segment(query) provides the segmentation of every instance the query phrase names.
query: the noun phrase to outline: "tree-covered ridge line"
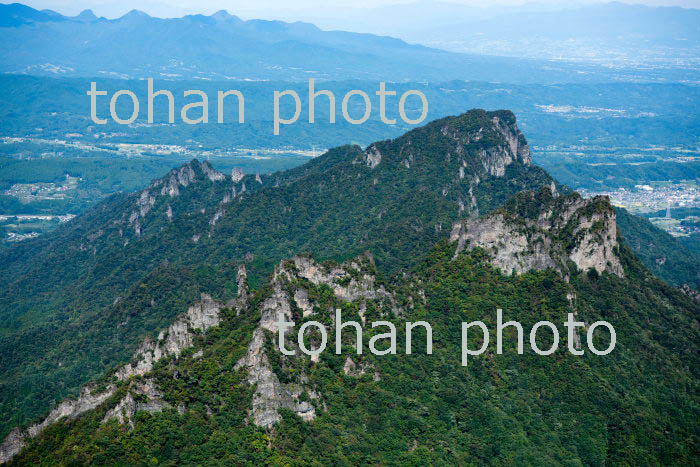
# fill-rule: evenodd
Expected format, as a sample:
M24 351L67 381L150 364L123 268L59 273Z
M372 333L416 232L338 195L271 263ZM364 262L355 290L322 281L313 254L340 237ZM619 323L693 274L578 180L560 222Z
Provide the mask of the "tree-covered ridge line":
M235 295L236 285L229 271L242 261L247 262L252 287L258 287L279 260L307 250L322 259L345 259L370 249L382 271L390 272L409 267L419 255L448 234L452 222L467 209L488 212L522 189L549 185L552 181L543 170L523 162L505 138L526 151L511 113L474 111L375 145L382 151L382 161L374 167L367 164L367 153L357 146L341 146L291 171L259 177L217 173L209 164L192 161L137 193L112 196L49 235L18 245L0 254L0 309L4 311L2 353L2 411L14 414L2 429L39 417L55 400L75 393L83 382L128 359L139 339L179 313L203 291L223 300ZM482 141L467 141L481 130L493 147ZM31 391L13 390L27 384ZM44 355L41 364L35 359L38 354ZM104 341L119 345L102 346Z
M317 415L313 421L303 421L290 410L280 409L281 420L267 431L245 421L251 416L252 392L235 363L243 358L255 325L263 317L258 310L276 292L269 286L258 289L243 313L224 313L222 323L199 338L192 349L157 364L153 372L124 383L115 397L79 418L49 427L9 464L73 462L89 465L143 464L192 465L215 461L248 465L288 463L294 465L381 463L408 465L502 464L654 464L676 465L691 462L697 445L697 356L680 350L696 342L698 303L651 276L624 244L620 249L625 275L575 273L568 283L552 270L506 276L490 265L490 256L479 248L455 255L457 244L443 241L425 255L411 273L382 282L404 310L398 315L376 314L380 309L339 302L330 289L318 290L306 280L288 282L291 297L296 287L307 287L314 312L306 317L289 302L300 323L314 318L329 323L335 307L357 320L390 319L399 330L399 348L404 340L401 323L405 320L426 320L435 327L435 354L355 355L352 336L344 336L344 354L322 353L318 361L269 353L275 374L292 382L303 375L304 384L314 389ZM587 324L603 318L615 323L620 341L614 352L605 357L571 355L562 351L548 357L515 351L515 333L507 333L502 356L493 350L471 360L468 368L460 366L460 321L483 320L494 333L494 308L503 308L506 319L518 320L527 328L544 318L559 323L570 311ZM170 409L136 412L129 423L106 417L114 406L145 379L155 379ZM551 339L543 336L539 345L546 348ZM328 263L322 267L331 272L338 264ZM369 336L378 331L365 328Z
M136 193L114 195L48 236L0 252L0 308L4 313L0 397L1 412L13 414L2 426L3 431L42 416L54 402L77 392L80 385L129 359L143 335L163 328L205 291L221 301L236 295L235 268L244 261L248 266L251 285L258 289L279 260L306 251L321 259L343 260L368 250L374 254L381 275L411 270L425 253L448 234L453 223L464 216L488 213L502 206L517 192L551 186L553 181L545 171L528 163L526 144L511 113L475 110L418 128L397 139L378 142L365 150L353 145L338 147L296 169L259 177L217 172L206 162L191 161Z
M692 237L685 239L678 239L659 229L646 219L631 214L623 208L617 208L617 219L621 234L631 249L654 274L671 284L680 286L686 284L695 289L700 288L700 249L691 243Z

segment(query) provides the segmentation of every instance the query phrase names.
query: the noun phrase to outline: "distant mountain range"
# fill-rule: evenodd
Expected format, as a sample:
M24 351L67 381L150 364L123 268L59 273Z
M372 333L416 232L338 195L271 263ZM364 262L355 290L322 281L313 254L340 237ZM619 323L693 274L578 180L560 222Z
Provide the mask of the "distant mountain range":
M625 80L695 80L698 70L647 70L643 73L627 73L593 65L469 54L460 54L408 43L396 38L340 31L324 31L310 23L255 20L244 21L222 10L209 16L193 15L170 19L155 18L136 10L114 20L96 17L89 9L73 18L48 10L39 11L17 3L0 6L0 72L72 76L141 77L255 80L305 80L312 76L318 79L364 79L394 81L442 81L460 79L506 82L538 82L542 83Z
M700 54L700 10L676 7L650 6L617 2L582 5L573 3L564 5L531 3L514 6L494 5L482 8L466 4L428 0L421 0L407 4L382 6L370 9L350 8L340 11L309 12L304 17L324 28L336 28L388 34L409 41L453 51L543 59L561 59L611 63L624 66L633 64L680 65L696 68ZM298 17L290 13L286 17Z

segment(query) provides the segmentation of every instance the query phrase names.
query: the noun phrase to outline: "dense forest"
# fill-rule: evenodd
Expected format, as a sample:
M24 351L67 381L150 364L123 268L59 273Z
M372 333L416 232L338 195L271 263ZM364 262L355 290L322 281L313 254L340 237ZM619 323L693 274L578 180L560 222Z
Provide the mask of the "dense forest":
M233 368L245 351L260 313L256 307L271 290L262 287L244 314L227 313L223 324L200 338L195 347L178 358L161 362L152 373L170 406L188 409L137 413L130 426L113 419L103 422L106 413L128 390L128 384L98 409L74 421L53 425L27 447L10 465L49 463L160 465L347 465L370 464L405 465L609 465L693 464L698 447L697 354L688 351L697 343L697 303L652 277L625 247L621 252L627 278L576 273L568 284L552 270L507 277L489 265L488 256L478 249L454 257L454 245L443 242L426 254L410 276L385 282L401 304L416 303L416 307L403 316L390 318L399 330L397 355L361 355L360 364L375 371L350 375L342 366L354 345L351 337L341 356L325 351L317 364L305 359L294 368L307 374L309 383L320 395L318 418L307 423L289 410L281 410L282 420L269 431L246 422L252 394L241 371ZM460 322L479 319L494 333L496 307L505 309L505 319L517 319L527 331L535 322L546 319L558 324L560 336L567 333L561 324L569 311L588 323L602 318L614 323L619 340L613 353L602 358L589 352L577 357L562 349L547 357L535 355L527 345L524 356L515 353L515 333L508 333L503 356L492 349L460 366ZM427 356L423 350L405 356L403 321L431 322L435 338L434 353ZM357 319L357 304L339 301L319 294L319 311L341 307ZM277 367L278 375L289 378L293 369ZM545 335L538 343L542 349L551 345L551 337ZM425 292L425 303L417 299L417 286ZM566 296L574 289L578 295L573 303ZM422 336L413 346L425 349ZM367 327L364 332L367 337L377 333ZM604 348L608 336L595 343ZM279 358L275 347L269 355Z
M335 148L301 166L263 176L218 173L208 162L193 161L174 169L139 192L114 194L52 233L0 251L0 307L3 311L0 381L1 434L40 419L55 402L74 394L87 381L110 375L110 369L129 361L143 336L157 334L204 292L224 301L237 295L235 269L242 263L249 269L248 281L259 296L244 314L229 313L221 325L197 341L207 358L164 361L154 374L173 408L183 403L192 410L140 414L134 428L113 423L99 424L111 403L68 423L51 426L16 462L52 462L62 457L76 463L197 463L212 456L228 463L288 462L299 465L316 458L333 463L386 463L391 459L419 465L431 460L439 464L526 463L548 452L547 464L666 463L690 460L697 445L695 353L687 353L697 340L697 302L652 276L624 244L618 252L625 267L625 278L571 269L568 283L553 270L506 276L489 265L487 254L474 250L453 261L454 245L446 243L454 222L499 210L522 190L568 191L532 162L530 150L510 111L476 111L438 120L393 140L378 141L364 149L354 145ZM256 306L270 291L265 285L278 261L306 251L323 260L342 261L368 251L374 256L379 280L394 290L397 303L417 302L417 283L427 299L406 316L430 318L440 336L435 355L367 360L380 371L381 380L343 377L343 360L330 355L306 369L328 406L311 425L283 411L283 421L272 433L257 429L244 421L251 389L232 368L246 347L258 318ZM546 359L534 355L485 357L467 369L459 367L455 324L463 318L482 318L491 326L493 309L500 306L527 325L546 317L557 323L572 305L567 294L576 294L576 311L589 322L608 318L620 326L620 349L611 360L589 355L581 359L558 353ZM693 272L690 258L680 258L689 274ZM634 247L634 237L622 229L624 238Z

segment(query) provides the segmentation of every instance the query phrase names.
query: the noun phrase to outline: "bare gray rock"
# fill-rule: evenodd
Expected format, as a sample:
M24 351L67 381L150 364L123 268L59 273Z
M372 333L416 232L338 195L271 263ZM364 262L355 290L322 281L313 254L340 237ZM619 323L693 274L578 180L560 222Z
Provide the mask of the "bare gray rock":
M104 423L115 417L121 423L128 423L133 429L133 424L132 420L136 412L140 411L157 412L171 406L162 400L162 397L155 384L151 379L146 380L135 383L130 389L126 396L119 401L112 409L108 411L103 420ZM138 401L133 398L134 394L141 396Z
M482 218L469 218L453 225L450 240L457 243L456 255L465 248L482 247L490 253L493 264L507 274L552 268L565 275L569 272L566 264L569 259L581 270L595 269L599 273L606 271L623 277L624 272L617 253L618 249L616 215L608 201L601 198L585 200L577 195L559 197L557 193L551 193L552 202L542 205L537 218L526 218L513 215L506 210L500 210ZM536 196L532 193L522 193L521 197Z
M233 168L231 176L233 183L237 183L242 180L245 176L244 172L241 169L237 168Z
M261 319L252 339L245 356L236 364L236 368L245 370L248 375L248 383L256 386L250 413L251 421L260 427L269 427L280 420L279 409L284 408L292 410L305 420L312 420L316 415L316 407L308 401L301 401L301 396L305 391L311 400L318 399L319 395L305 383L307 377L302 374L295 383L282 383L271 367L270 361L265 349L266 330L278 336L276 323L281 313L287 321L293 321L291 303L295 303L305 317L314 312L314 303L310 298L308 290L298 284L301 278L316 286L323 285L330 287L339 300L350 302L360 301L361 315L366 309L366 301L373 299L386 299L394 306L394 298L381 286L377 286L375 277L367 271L364 263L372 263L372 258L368 255L364 255L356 259L337 266L321 264L306 256L296 256L290 260L281 262L274 270L272 282L272 291L260 306ZM296 339L285 336L287 349L296 349ZM297 349L297 355L288 358L308 358ZM313 364L318 361L318 357L310 359ZM363 372L369 369L364 366L359 371ZM335 310L323 310L331 314Z

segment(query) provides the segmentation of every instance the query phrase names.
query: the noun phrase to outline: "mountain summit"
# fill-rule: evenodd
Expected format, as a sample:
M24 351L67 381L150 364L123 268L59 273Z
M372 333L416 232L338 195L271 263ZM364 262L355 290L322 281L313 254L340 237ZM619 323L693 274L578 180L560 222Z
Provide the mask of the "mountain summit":
M606 198L580 199L532 164L529 147L511 112L475 110L435 121L392 140L336 148L296 169L267 175L219 172L207 162L190 161L135 193L114 195L47 236L28 241L0 253L0 308L3 312L0 370L0 410L4 413L1 455L19 465L64 462L84 464L201 464L214 457L231 464L296 463L313 457L326 464L388 463L399 458L409 463L480 464L491 461L560 464L648 464L689 460L693 454L688 440L697 432L697 357L685 351L697 342L698 301L652 277L618 235L615 212ZM298 324L312 318L330 326L337 308L372 332L370 321L428 320L435 328L435 355L355 355L348 332L342 342L348 352L312 358L282 356L275 347L273 318L280 313ZM584 356L556 353L550 356L487 353L466 367L459 366L460 321L481 319L492 329L496 307L529 328L545 319L558 324L571 312L584 327L570 338ZM615 352L604 358L581 350L606 339L586 332L599 319L613 322L619 335ZM540 336L540 349L552 343Z
M15 413L3 426L5 430L43 412L55 398L75 393L81 383L130 357L142 335L175 318L181 307L205 293L224 298L235 294L236 282L230 269L246 262L252 286L260 285L279 261L307 251L319 259L346 259L370 250L380 271L387 274L411 268L437 241L448 237L453 223L462 218L492 211L520 190L549 187L554 181L541 169L531 164L529 149L512 112L474 110L459 116L440 119L394 140L379 141L363 149L357 146L338 147L293 170L267 175L217 172L208 162L191 161L136 193L114 195L48 236L18 246L0 255L0 307L4 312L1 354L13 356L2 359L0 405L4 413ZM33 380L30 364L40 353L49 365L40 385L29 391L18 391Z

